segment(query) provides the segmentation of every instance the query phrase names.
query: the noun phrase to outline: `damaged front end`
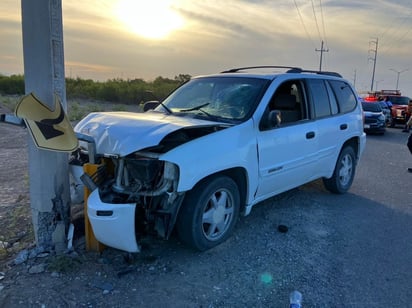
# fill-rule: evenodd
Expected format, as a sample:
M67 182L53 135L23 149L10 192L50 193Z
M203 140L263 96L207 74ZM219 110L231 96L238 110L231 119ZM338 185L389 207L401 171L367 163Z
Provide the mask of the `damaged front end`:
M185 192L178 190L180 171L176 161L172 162L162 159L166 154L191 141L227 128L228 124L202 120L186 117L169 116L162 113L144 113L108 112L110 113L91 113L75 126L75 131L81 146L73 155L72 164L81 168L86 164L99 165L95 174L84 174L81 181L92 192L87 200L87 213L95 236L98 241L108 246L131 252L139 251L138 242L143 235L156 235L167 240L172 232Z
M140 238L148 234L156 235L166 239L171 235L184 194L176 192L179 174L178 168L175 164L157 159L159 154L148 152L137 152L123 157L105 155L99 159L99 165L95 174L82 174L82 181L91 192L87 202L87 213L96 238L100 242L111 247L130 252L140 252L138 244ZM79 149L73 156L74 165L83 165L88 162L88 158Z

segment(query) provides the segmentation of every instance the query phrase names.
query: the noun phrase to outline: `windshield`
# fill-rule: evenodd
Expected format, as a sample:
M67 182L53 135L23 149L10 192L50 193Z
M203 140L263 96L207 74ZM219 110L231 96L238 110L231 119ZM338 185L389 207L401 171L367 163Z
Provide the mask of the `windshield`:
M390 96L389 99L392 103L392 104L401 105L408 105L409 101L409 97L403 96Z
M174 115L190 115L203 118L210 120L227 121L243 121L252 114L271 80L264 79L241 77L207 77L195 78L180 87L162 102ZM163 106L158 106L156 110L162 110Z

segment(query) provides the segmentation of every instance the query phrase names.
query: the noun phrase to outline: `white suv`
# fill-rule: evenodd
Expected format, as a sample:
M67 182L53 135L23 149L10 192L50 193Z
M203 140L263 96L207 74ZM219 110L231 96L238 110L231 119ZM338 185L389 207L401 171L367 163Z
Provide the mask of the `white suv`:
M88 216L96 238L106 245L130 252L139 252L139 241L144 234L155 234L168 239L175 227L181 240L195 249L206 250L223 242L231 235L240 214L248 215L254 205L275 195L322 177L327 189L334 193L344 193L351 187L357 163L365 146L365 138L361 105L352 86L337 73L308 71L292 67L266 66L234 69L218 74L196 77L181 86L154 108L142 113L114 112L89 114L75 128L76 133L94 143L92 159L101 165L97 175L83 179L92 192L88 198ZM83 158L84 150L77 153L78 158Z

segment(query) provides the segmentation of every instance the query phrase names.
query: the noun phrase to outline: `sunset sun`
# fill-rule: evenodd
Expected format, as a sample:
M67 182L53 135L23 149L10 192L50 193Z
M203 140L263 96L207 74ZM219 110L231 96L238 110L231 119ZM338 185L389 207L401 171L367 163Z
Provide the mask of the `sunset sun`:
M161 39L167 37L172 32L182 27L183 25L183 19L172 8L172 0L150 0L146 1L122 0L118 0L115 13L117 17L129 31L138 35L151 39Z

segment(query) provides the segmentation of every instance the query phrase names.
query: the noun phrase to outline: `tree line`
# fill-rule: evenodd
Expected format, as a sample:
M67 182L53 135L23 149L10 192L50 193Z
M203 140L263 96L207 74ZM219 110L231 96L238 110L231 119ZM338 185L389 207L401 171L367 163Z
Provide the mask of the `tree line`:
M124 79L120 78L110 79L104 82L96 81L89 79L83 79L79 77L75 78L66 78L66 93L67 99L90 99L111 102L115 103L132 104L140 103L151 100L162 100L171 92L181 84L189 80L191 76L187 74L179 74L172 79L166 78L160 76L152 81L146 81L142 79ZM6 76L0 75L0 94L5 95L25 95L24 75L16 75Z

